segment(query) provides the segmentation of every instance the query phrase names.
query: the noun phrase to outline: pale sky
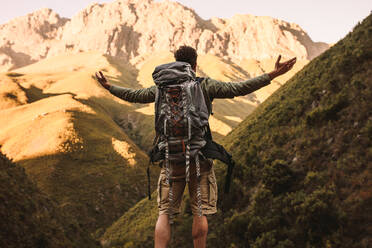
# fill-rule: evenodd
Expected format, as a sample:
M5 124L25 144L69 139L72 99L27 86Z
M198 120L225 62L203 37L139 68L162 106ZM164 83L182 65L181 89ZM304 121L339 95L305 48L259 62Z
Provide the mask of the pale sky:
M212 17L219 17L228 18L236 14L251 14L259 16L270 16L290 22L298 23L309 35L315 41L322 41L330 43L334 43L345 36L356 24L370 14L372 10L372 0L309 0L305 1L299 0L258 0L254 1L250 0L177 0L182 4L195 10L197 14L204 19L208 19ZM0 12L0 24L4 23L15 17L24 15L44 7L51 8L61 16L70 18L78 12L93 2L112 2L113 0L41 0L0 0L1 5Z

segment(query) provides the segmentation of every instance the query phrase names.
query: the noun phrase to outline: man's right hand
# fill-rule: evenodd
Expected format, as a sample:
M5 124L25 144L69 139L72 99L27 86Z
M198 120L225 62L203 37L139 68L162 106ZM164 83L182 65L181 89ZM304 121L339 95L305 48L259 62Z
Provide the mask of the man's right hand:
M109 90L111 85L108 83L107 79L106 79L101 71L99 71L99 74L95 73L96 79L105 89Z

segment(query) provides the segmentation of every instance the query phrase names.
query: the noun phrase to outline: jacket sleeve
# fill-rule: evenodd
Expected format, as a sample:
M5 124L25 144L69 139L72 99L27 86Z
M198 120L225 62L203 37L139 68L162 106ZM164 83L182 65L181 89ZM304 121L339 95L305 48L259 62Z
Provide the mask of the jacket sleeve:
M140 103L150 103L155 101L155 98L156 86L152 86L147 88L134 90L134 89L127 88L114 85L111 85L109 89L110 93L124 100L129 102Z
M264 74L254 78L241 82L236 83L228 82L222 82L212 79L208 78L207 88L209 95L212 99L215 98L232 98L238 96L242 96L253 92L269 84L271 80L268 74L264 72Z

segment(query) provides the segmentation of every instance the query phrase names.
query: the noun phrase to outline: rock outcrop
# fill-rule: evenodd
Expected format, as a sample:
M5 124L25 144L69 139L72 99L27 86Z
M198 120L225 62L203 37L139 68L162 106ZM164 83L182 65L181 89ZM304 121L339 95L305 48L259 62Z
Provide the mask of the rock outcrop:
M238 61L242 59L262 59L276 57L279 53L286 57L296 56L300 59L312 59L328 48L328 44L314 42L299 25L268 17L261 17L250 15L236 15L230 19L214 18L207 20L203 20L192 10L176 2L167 1L157 2L150 0L119 0L104 4L92 4L70 19L61 17L51 9L42 9L22 17L16 18L7 23L0 26L0 71L12 70L32 63L44 58L67 52L96 51L122 59L136 65L140 65L147 55L157 51L171 51L183 44L195 46L200 54L210 53L232 61Z

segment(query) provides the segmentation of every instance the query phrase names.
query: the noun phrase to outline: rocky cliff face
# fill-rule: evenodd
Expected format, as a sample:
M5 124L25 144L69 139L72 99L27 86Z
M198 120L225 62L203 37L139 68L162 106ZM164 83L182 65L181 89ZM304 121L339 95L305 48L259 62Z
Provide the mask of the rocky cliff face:
M69 19L59 17L56 13L49 9L42 9L28 15L16 18L7 23L0 26L0 71L6 71L27 65L45 58L49 55L49 50L56 42L59 39L62 28Z
M51 56L66 52L96 51L123 59L137 65L141 64L147 54L162 50L171 51L183 44L195 46L200 54L210 53L234 61L238 61L245 58L261 59L275 57L280 53L285 57L296 56L300 59L311 59L318 55L329 47L326 43L316 43L296 24L283 21L269 17L259 17L251 15L236 15L230 19L213 18L209 20L203 20L192 10L176 2L167 1L157 2L150 0L118 0L107 4L92 4L80 12L71 19L62 18L56 13L49 9L42 9L22 17L16 18L7 23L0 26L0 70L5 71L17 68Z

